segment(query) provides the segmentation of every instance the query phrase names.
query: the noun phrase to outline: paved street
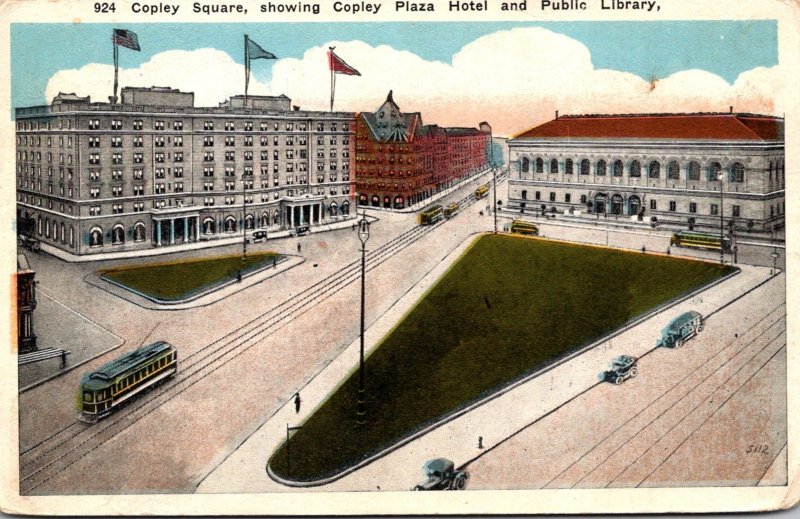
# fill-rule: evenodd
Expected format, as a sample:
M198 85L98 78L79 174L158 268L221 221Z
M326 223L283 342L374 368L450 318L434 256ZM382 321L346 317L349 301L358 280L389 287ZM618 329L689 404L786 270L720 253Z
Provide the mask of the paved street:
M95 263L69 264L40 253L30 258L43 291L85 316L127 341L121 348L20 395L21 490L34 494L93 493L287 491L267 478L263 468L272 443L285 432L286 423L297 424L358 361L351 348L358 342L358 276L331 278L358 259L359 243L351 228L255 245L255 249L304 256L304 263L210 305L164 312L137 306L83 281L102 265ZM471 488L528 488L549 485L622 485L681 482L681 460L692 456L712 439L725 434L731 448L716 444L704 450L717 462L702 465L721 469L696 476L694 481L713 481L723 469L747 458L754 469L730 472L734 484L759 482L768 471L772 482L786 477L773 462L785 440L785 402L775 396L775 388L785 387L781 310L771 311L786 299L782 275L715 314L703 335L681 350L657 350L644 356L640 377L621 386L595 385L596 377L615 353L647 354L659 330L683 306L656 317L558 368L520 387L321 490L408 489L421 478L420 464L430 457L448 455L472 471ZM444 269L469 236L492 228L492 217L477 214L486 207L479 201L448 221L402 248L382 249L399 236L416 228L415 215L376 212L367 249L377 255L366 278L368 339L372 345ZM80 374L140 345L145 340L167 340L178 347L184 373L93 427L75 424L74 397ZM667 251L669 232L619 233L548 221L542 231L548 237L636 248ZM685 304L707 314L768 279L769 268L745 268L740 275ZM750 361L734 360L701 378L713 353L723 356L756 345L769 346ZM611 458L622 465L584 466L584 460L562 475L567 463L600 457L614 441L627 446ZM700 391L684 398L677 410L648 430L647 419L661 405L674 402L693 387ZM770 319L776 319L769 333L778 333L772 342L746 340ZM82 446L67 454L47 453L57 442L74 437ZM769 444L768 455L755 456L741 452L743 444ZM675 381L675 372L696 377L654 403ZM192 257L237 252L237 246L191 252ZM296 416L290 399L298 390L304 398L300 416ZM767 248L754 251L759 264L772 264ZM443 199L460 199L476 186L476 181ZM637 412L641 416L606 440L606 436ZM675 453L665 458L652 455L664 445ZM599 427L574 427L570 417ZM137 263L137 259L114 261L114 266ZM741 420L758 411L764 420ZM513 459L525 469L507 469ZM731 423L747 434L731 434ZM720 404L716 408L702 403L708 398ZM478 436L483 436L484 449L478 449ZM557 412L542 416L566 401Z

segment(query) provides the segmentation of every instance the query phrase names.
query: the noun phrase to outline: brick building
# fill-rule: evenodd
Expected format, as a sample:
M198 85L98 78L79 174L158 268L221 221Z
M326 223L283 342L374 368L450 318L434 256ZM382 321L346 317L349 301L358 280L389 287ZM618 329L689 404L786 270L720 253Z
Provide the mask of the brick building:
M720 212L728 227L745 230L766 231L784 226L785 198L784 119L773 116L731 113L596 115L562 116L523 132L508 141L512 174L509 183L509 208L522 211L539 212L544 205L547 211L579 210L602 214L656 216L658 220L700 227L720 227ZM720 207L720 183L724 194Z
M278 229L323 224L352 215L350 167L353 150L353 113L300 111L287 96L234 96L217 107L194 107L194 94L167 88L122 88L121 104L99 103L71 94L59 94L50 105L16 109L17 206L19 219L32 219L32 237L75 256L168 247L197 242L208 242L242 234L244 229Z
M34 332L33 313L37 305L36 298L36 288L35 273L30 267L27 258L24 254L18 254L17 259L17 308L18 354L28 353L37 349L37 338Z
M436 125L423 125L421 113L402 113L390 91L385 102L373 113L363 112L356 117L356 152L355 173L358 205L393 209L400 209L420 202L464 179L484 171L489 165L489 147L491 139L491 129L487 123L481 123L480 129L470 128L443 128Z

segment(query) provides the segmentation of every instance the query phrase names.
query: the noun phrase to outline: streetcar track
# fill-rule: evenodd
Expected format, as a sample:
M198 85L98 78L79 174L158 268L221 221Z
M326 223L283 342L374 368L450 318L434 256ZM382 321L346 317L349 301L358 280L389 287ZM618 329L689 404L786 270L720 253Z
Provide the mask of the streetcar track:
M716 374L720 372L721 369L740 355L767 331L780 322L786 319L782 317L749 342L729 359L710 373L700 382L686 393L676 400L665 410L642 427L638 429L631 438L623 443L596 465L594 469L587 473L569 488L574 488L598 469L603 466L605 462L630 443L631 439L636 438L639 434L661 418L678 404L686 398L690 396L699 385L707 381ZM754 358L772 344L780 335L785 333L785 331L780 331L777 336L769 340L766 345L755 353L736 370L736 374ZM627 468L638 460L642 456L640 455L612 479L612 481L621 475ZM719 384L711 391L712 393L721 387L727 380Z
M359 261L354 261L273 307L260 315L187 356L181 364L180 379L168 381L158 393L134 407L118 411L113 422L104 422L105 427L97 431L92 427L85 428L22 465L21 470L28 467L70 442L77 439L84 432L91 429L94 433L55 459L20 478L20 485L54 465L113 427L119 426L119 430L99 441L93 447L48 476L20 493L29 493L48 481L146 416L257 344L264 338L282 328L285 324L336 294L359 277ZM396 253L419 240L445 221L441 221L429 226L415 226L388 241L379 248L367 254L369 272L390 259ZM77 421L21 453L21 457L80 423ZM472 193L458 201L459 208L466 207L477 201ZM220 353L193 371L188 372L216 353ZM185 365L186 360L193 358L195 362ZM201 373L210 366L214 366L207 373ZM138 411L145 411L140 416L134 417ZM184 387L177 389L180 384L187 383Z
M672 391L690 377L698 370L709 363L714 359L736 345L737 341L732 342L704 361L693 370L689 372L682 378L676 382L646 406L633 415L599 441L576 460L547 482L540 488L545 488L559 478L593 452L620 430L634 420L640 416ZM749 342L743 345L729 360L722 364L723 366L735 357L773 326L782 319L780 318L771 324L758 335ZM742 340L745 334L754 329L782 307L784 307L785 303L778 305L751 326L747 331L742 334ZM611 457L611 454L596 465L600 466ZM659 348L657 347L644 354L642 358ZM591 473L591 472L584 476L579 482ZM713 371L709 376L713 375Z
M774 353L753 373L735 390L730 393L721 404L681 441L663 460L640 481L636 486L638 488L670 458L690 438L710 419L721 409L727 404L730 399L770 362L782 351L785 351L786 345L784 339L784 344ZM759 354L764 351L775 342L779 338L778 336L735 372L722 384L715 389L714 392L696 406L683 418L656 441L639 457L630 464L613 480L606 485L606 489L612 483L631 466L649 451L668 434L687 419L695 410L712 398L714 393L727 383L744 368L748 366L753 359ZM785 337L785 331L782 335Z

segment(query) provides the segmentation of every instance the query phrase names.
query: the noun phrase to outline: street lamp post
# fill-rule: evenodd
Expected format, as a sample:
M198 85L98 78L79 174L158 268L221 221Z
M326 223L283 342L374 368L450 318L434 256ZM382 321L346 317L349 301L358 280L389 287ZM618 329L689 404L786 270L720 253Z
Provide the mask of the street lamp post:
M773 260L773 268L770 274L772 275L776 273L777 273L777 260L779 256L779 254L776 247L772 253L771 252L771 256Z
M364 211L362 213L362 218L359 222L358 236L361 243L361 297L360 320L360 350L359 373L359 384L357 406L357 423L363 425L366 421L365 397L364 366L364 352L365 348L364 344L365 316L365 245L369 237L369 222Z
M719 210L720 218L720 265L724 264L724 249L723 245L724 241L724 202L723 187L724 173L720 171L717 178L718 178L720 185L720 206Z
M247 229L246 222L246 207L247 197L246 193L247 185L247 176L244 172L242 176L243 186L243 216L242 220L243 238L242 268L246 267L247 259L247 238L246 233Z
M496 189L497 177L497 169L494 163L493 156L493 134L494 133L490 132L490 160L493 173L493 214L494 226L493 233L497 235L497 193Z

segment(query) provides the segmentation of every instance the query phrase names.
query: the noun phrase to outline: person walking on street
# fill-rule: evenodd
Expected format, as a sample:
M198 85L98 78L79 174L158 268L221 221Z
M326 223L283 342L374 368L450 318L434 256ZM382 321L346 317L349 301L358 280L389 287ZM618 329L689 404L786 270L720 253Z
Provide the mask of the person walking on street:
M299 254L301 251L301 245L298 241L297 246L297 250Z
M294 399L294 403L296 411L296 413L299 413L301 405L301 399L300 397L299 392L295 394Z

